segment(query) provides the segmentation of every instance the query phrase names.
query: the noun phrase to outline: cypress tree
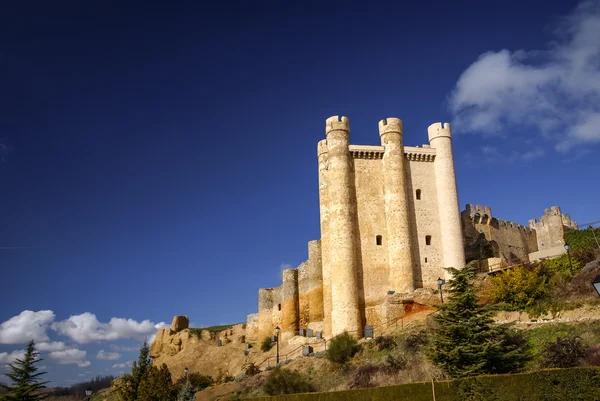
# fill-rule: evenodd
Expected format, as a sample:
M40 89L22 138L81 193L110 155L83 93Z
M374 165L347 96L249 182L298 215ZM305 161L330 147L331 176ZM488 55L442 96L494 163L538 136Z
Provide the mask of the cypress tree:
M40 390L46 388L47 381L42 383L39 378L47 372L38 372L38 367L34 365L42 360L35 348L35 344L32 339L28 344L24 357L21 359L17 359L14 363L10 365L11 372L5 375L12 381L12 386L0 384L2 388L9 392L1 400L12 401L34 401L43 399L47 396L40 394Z
M432 345L428 352L431 360L453 377L462 377L486 374L515 372L521 370L530 358L530 347L522 333L513 329L508 325L495 325L493 318L494 310L481 304L478 300L474 283L476 272L471 264L460 270L452 268L447 269L454 276L448 283L450 296L447 302L442 306L440 311L434 318L436 325L432 337Z

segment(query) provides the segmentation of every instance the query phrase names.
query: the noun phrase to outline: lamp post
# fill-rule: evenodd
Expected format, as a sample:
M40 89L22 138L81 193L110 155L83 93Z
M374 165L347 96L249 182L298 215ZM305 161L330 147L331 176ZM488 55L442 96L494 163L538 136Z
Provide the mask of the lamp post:
M568 257L569 262L570 274L572 278L574 276L573 271L573 269L570 254L570 247L568 243L565 243L564 248L566 249Z
M440 290L440 297L442 305L444 303L443 296L443 292L442 287L445 283L445 280L440 278L439 277L437 281L439 292Z
M187 379L188 373L189 371L187 367L185 367L184 370L184 374Z
M91 396L93 392L93 390L90 385L85 391L85 394L88 400Z
M594 279L593 283L592 281L593 286L599 295L600 295L600 275L599 275Z
M279 363L279 335L280 329L278 326L275 328L276 338L276 365L280 364Z

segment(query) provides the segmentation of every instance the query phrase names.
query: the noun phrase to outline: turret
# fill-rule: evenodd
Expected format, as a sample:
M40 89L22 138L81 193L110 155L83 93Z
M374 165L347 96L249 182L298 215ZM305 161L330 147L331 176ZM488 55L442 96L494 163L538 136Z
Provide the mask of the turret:
M285 269L282 274L282 304L281 308L282 312L282 328L283 340L293 337L299 329L299 301L298 278L298 269Z
M378 123L381 144L384 148L384 153L382 163L384 182L384 194L387 234L389 266L389 290L400 292L414 291L413 263L408 204L406 191L405 164L403 141L403 128L402 121L397 118L389 118Z
M322 262L323 292L323 329L325 335L331 335L331 312L332 308L331 297L331 274L329 258L329 206L327 184L328 154L327 140L321 140L318 144L317 150L318 162L319 199L320 213L321 244Z
M443 263L442 267L453 267L461 270L465 264L465 258L459 210L458 197L452 147L452 138L450 124L437 122L428 127L428 135L431 147L436 149L436 154L434 165L437 193L439 201L439 216L442 239ZM445 272L446 278L450 278L449 272Z
M356 213L355 186L352 160L349 151L349 143L350 127L348 118L335 116L326 119L327 157L327 214L329 238L330 242L326 245L328 255L323 262L328 264L328 268L324 268L324 274L330 274L331 290L331 335L336 335L346 330L350 332L359 332L361 328L361 317L359 309L358 297L356 243L357 228Z

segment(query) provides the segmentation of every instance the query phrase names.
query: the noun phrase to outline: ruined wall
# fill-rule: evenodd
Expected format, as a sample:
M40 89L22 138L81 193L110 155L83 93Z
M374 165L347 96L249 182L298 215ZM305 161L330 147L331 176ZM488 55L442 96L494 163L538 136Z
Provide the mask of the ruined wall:
M274 328L282 324L281 318L282 318L281 308L282 298L282 286L271 288L263 288L259 289L258 298L258 332L259 340L261 340L265 337L272 336L274 332Z
M323 283L321 257L321 241L316 240L308 242L308 260L300 265L298 267L299 310L299 328L310 328L315 330L322 331L324 313L323 304Z
M529 262L529 254L538 250L537 243L537 235L535 230L515 223L493 217L490 206L467 204L461 215L463 230L468 255L467 260L471 260L491 258L500 258L502 264L509 264ZM485 239L480 238L481 234Z
M549 209L545 209L544 215L540 216L539 221L535 219L529 220L529 226L537 231L537 238L538 250L541 251L565 245L564 238L564 231L571 229L577 229L577 222L571 220L570 216L567 214L563 215L559 207L557 206L553 206Z
M299 301L298 278L298 269L287 269L282 272L283 277L282 292L281 315L281 324L280 328L284 338L291 337L299 330Z

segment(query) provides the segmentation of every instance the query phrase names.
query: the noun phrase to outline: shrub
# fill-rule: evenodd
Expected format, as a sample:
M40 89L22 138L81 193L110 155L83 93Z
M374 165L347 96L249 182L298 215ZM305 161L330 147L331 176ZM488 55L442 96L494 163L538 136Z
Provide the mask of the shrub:
M183 376L178 379L175 385L176 385L178 389L182 388L188 380L195 391L199 391L203 389L208 387L214 383L212 377L203 375L197 372L193 373L189 373L187 376Z
M575 230L569 230L565 232L564 237L565 241L571 246L571 250L575 251L579 249L597 249L596 239L600 242L600 228L596 228L588 227L587 229Z
M351 335L345 332L333 338L331 341L327 351L327 356L330 361L341 364L345 364L349 360L361 349L358 343Z
M245 366L244 371L247 376L253 376L259 373L260 373L260 368L253 363L249 363L249 364Z
M228 371L225 371L220 368L219 367L218 372L218 373L215 379L215 383L217 384L221 384L229 382L234 380L234 377L230 375Z
M301 374L295 371L291 371L277 366L269 375L263 386L263 390L270 395L275 395L290 394L311 392L315 391L312 385L303 378Z
M262 342L261 345L261 349L263 352L267 352L272 348L272 344L273 345L270 337L265 337Z
M422 330L417 333L408 335L404 341L405 349L410 351L417 352L420 348L428 343L428 334L426 330Z
M388 350L394 347L396 347L396 343L391 336L380 336L375 338L375 343L379 351Z
M585 345L580 337L576 336L566 336L557 338L555 342L550 342L545 345L542 351L542 363L544 367L551 368L565 368L578 366L582 364L583 360L586 356L589 348Z
M164 401L175 400L177 396L177 388L172 384L171 375L165 363L163 363L160 368L151 365L142 376L138 390L138 395L137 400L142 401Z
M373 387L372 377L381 370L381 366L369 365L363 365L358 368L355 372L353 376L348 385L350 389L362 388Z
M498 304L503 310L517 311L521 311L533 308L536 302L546 297L547 293L546 288L547 277L539 274L538 270L520 266L503 272L491 278L488 293L493 302Z
M385 367L386 371L393 373L402 370L406 369L408 365L408 361L404 355L400 355L396 357L391 356L393 355L388 355Z

